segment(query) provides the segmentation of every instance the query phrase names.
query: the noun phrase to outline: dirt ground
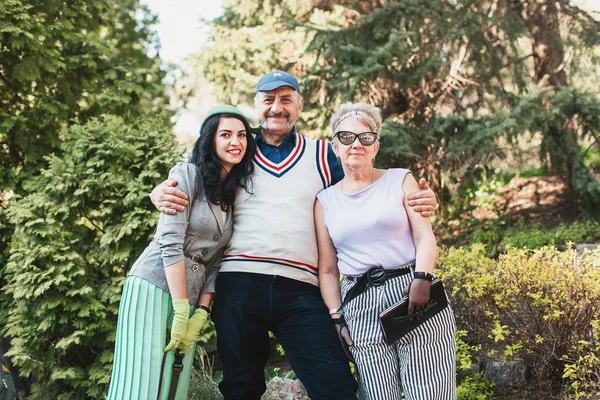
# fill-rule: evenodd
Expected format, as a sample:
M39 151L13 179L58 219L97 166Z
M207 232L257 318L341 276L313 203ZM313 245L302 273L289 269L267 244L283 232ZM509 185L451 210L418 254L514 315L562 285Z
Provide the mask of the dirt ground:
M527 221L535 220L545 226L553 226L557 224L557 220L564 222L575 220L580 213L579 206L575 203L569 201L568 190L562 177L554 176L552 177L514 178L502 189L502 197L500 203L501 209L513 219L522 217Z
M468 244L471 239L469 233L475 226L483 227L495 220L502 219L502 223L535 224L550 229L562 224L567 224L587 217L580 203L569 195L569 189L566 184L564 177L559 176L535 177L529 178L515 177L498 192L495 204L480 205L473 210L466 211L458 218L451 219L446 216L440 215L440 219L434 229L440 245L459 247ZM596 174L596 178L600 183L600 174Z

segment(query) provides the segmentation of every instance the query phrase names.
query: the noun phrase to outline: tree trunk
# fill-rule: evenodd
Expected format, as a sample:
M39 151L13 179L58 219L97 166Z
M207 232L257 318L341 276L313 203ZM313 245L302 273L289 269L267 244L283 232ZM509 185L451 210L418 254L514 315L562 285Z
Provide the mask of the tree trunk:
M534 82L539 85L543 82L543 86L551 86L556 92L568 85L565 71L562 67L564 52L559 28L558 11L554 0L526 0L525 10L527 27L531 35L531 41L534 63ZM543 159L547 160L548 168L551 174L568 173L568 162L564 158L564 153L560 152L561 144L552 140L542 149ZM570 133L575 143L577 143L577 134L575 130ZM551 136L557 139L556 135Z
M527 26L531 34L532 47L534 56L535 76L535 82L540 83L547 75L548 79L547 85L551 85L557 91L568 85L566 74L563 67L564 55L563 42L560 35L558 12L555 1L551 0L527 0L526 9L526 18Z
M550 86L557 92L568 86L567 77L564 67L564 54L563 41L560 34L559 13L555 0L524 0L525 21L531 36L531 41L534 59L534 81L539 85ZM549 160L549 171L555 173L565 173L571 199L582 203L583 207L597 216L600 205L600 185L590 170L585 166L578 142L578 135L575 121L572 116L561 124L557 124L548 132L542 132L548 144L545 158Z

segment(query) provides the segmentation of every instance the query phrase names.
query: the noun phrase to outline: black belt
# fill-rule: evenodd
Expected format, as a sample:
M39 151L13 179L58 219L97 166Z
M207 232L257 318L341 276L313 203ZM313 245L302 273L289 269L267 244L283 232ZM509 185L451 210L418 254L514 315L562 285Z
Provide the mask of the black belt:
M360 276L347 276L346 279L352 280L356 280L356 284L348 291L338 310L339 313L349 302L360 294L365 290L371 287L383 285L388 279L408 274L415 268L415 262L414 260L395 269L384 269L380 266L376 266L371 268L364 274Z
M203 263L203 261L202 257L198 256L199 255L194 255L187 253L184 252L184 255L189 258L196 262Z
M196 262L204 265L207 266L211 265L217 257L218 253L214 254L210 259L206 260L204 260L201 256L197 255L190 254L186 252L184 252L184 256L185 256L191 259Z

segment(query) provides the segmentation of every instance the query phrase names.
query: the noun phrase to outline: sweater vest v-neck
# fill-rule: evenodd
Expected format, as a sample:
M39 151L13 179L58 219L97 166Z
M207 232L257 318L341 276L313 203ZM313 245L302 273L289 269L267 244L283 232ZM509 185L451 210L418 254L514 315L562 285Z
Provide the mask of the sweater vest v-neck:
M242 189L238 192L234 205L234 232L223 259L220 272L241 272L276 275L317 285L317 264L318 260L313 211L316 194L331 184L331 175L326 162L327 142L311 140L297 134L296 146L287 158L278 164L269 161L258 150L255 156L255 171L250 195Z

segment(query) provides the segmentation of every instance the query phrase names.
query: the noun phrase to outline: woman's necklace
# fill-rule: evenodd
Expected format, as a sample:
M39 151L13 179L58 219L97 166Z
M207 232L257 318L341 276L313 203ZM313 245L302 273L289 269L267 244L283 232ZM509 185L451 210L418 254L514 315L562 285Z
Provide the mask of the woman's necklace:
M371 175L370 184L373 184L374 168L372 168ZM344 177L341 182L340 189L341 192L343 192L343 186L345 178L346 177Z

